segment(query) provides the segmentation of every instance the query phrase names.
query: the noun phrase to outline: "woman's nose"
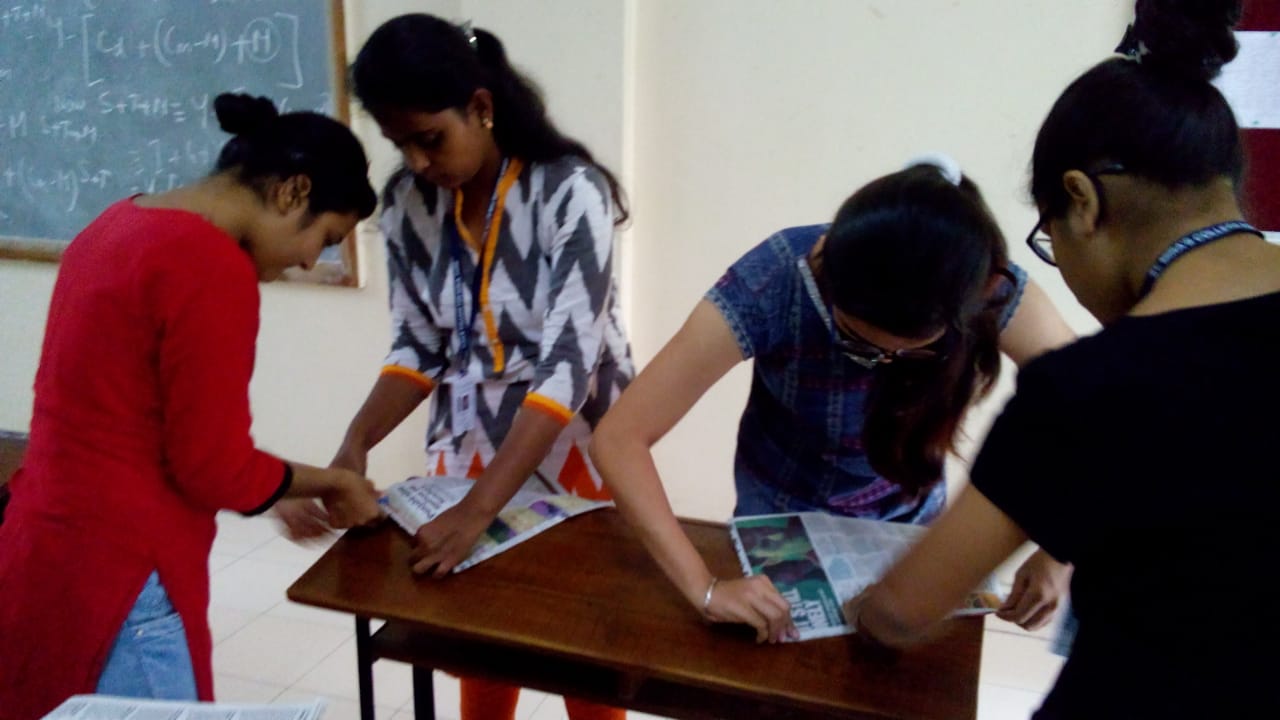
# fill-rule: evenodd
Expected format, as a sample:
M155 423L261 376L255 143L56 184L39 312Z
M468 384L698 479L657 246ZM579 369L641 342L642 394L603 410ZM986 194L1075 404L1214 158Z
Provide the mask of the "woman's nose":
M415 174L422 174L431 164L426 152L419 149L411 147L407 147L402 152L406 166Z

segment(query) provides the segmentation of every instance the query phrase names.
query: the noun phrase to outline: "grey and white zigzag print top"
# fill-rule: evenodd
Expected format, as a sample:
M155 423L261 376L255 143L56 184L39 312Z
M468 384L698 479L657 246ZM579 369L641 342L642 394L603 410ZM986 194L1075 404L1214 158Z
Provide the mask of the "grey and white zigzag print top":
M482 378L477 390L476 427L458 437L451 429L451 381L459 353L454 282L454 192L425 183L403 169L387 183L380 222L387 244L393 343L382 372L402 375L433 392L426 445L427 473L474 477L488 464L521 407L548 413L566 425L538 473L562 490L585 496L603 496L602 484L585 453L591 430L635 374L620 312L612 269L614 234L612 203L606 179L596 168L573 156L555 161L524 166L513 159L510 178L498 188L504 211L494 215L499 228L496 240L486 251L480 291L480 311L470 329L469 375ZM481 255L469 247L462 247L463 317L472 318L472 279Z

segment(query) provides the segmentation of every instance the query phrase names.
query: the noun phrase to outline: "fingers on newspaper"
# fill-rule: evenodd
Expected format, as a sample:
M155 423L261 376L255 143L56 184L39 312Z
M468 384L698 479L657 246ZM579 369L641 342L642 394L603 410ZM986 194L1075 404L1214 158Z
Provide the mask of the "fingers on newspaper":
M612 502L590 500L573 495L548 492L537 480L530 480L513 497L499 513L477 542L466 559L453 568L453 572L459 572L502 552L571 517L596 509L613 506ZM471 479L446 476L413 477L386 489L382 502L391 518L410 535L415 535L418 529L461 501L475 482Z
M853 633L854 629L845 620L842 609L844 604L879 579L900 556L924 534L926 527L809 512L737 517L730 520L730 532L744 572L749 575L767 575L791 606L793 621L803 640ZM995 611L1004 602L993 577L988 577L981 586L973 591L955 615L983 614Z

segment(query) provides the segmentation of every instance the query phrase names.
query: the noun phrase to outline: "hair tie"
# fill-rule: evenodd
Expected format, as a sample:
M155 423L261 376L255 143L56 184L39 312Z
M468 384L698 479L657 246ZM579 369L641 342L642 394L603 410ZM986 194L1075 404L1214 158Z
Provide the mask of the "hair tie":
M1114 52L1118 53L1126 59L1134 62L1140 64L1144 56L1150 53L1150 49L1146 46L1144 42L1138 38L1135 29L1135 23L1128 26L1124 35Z
M929 165L935 167L948 182L957 187L962 183L963 174L959 164L955 159L945 153L927 153L911 159L905 164L903 170L920 165Z
M474 29L473 21L467 20L459 26L460 29L467 41L472 51L478 51L478 44Z

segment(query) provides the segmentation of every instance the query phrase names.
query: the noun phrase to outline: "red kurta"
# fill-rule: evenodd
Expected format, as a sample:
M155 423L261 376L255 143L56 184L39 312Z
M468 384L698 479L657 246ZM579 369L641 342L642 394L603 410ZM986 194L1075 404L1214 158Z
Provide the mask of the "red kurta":
M218 509L248 511L262 507L282 488L283 462L252 445L248 396L258 325L259 293L254 265L233 239L198 215L181 211L144 209L127 200L111 206L71 243L64 254L52 298L35 390L31 435L23 467L12 480L13 498L0 529L0 720L36 719L74 693L93 692L112 644L148 575L155 569L184 622L201 699L212 699L211 640L207 622L209 587L207 564Z

